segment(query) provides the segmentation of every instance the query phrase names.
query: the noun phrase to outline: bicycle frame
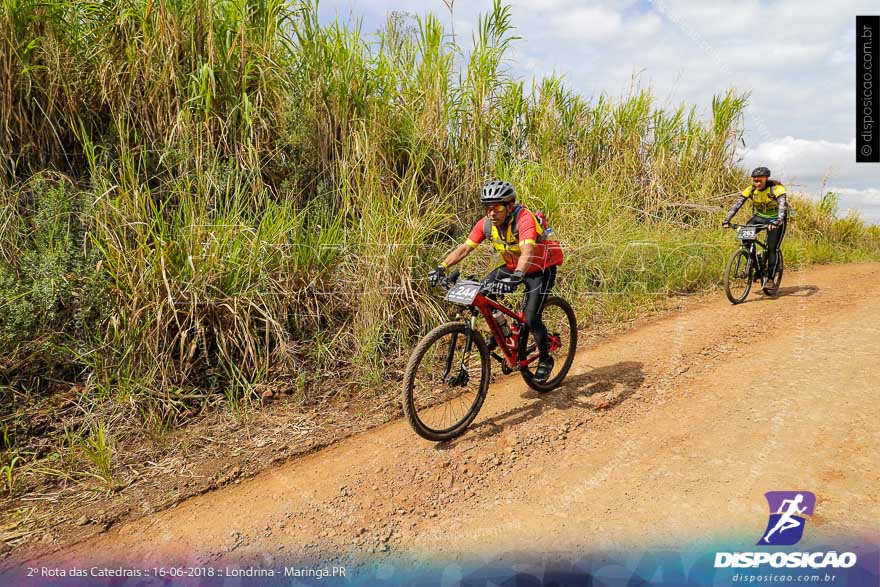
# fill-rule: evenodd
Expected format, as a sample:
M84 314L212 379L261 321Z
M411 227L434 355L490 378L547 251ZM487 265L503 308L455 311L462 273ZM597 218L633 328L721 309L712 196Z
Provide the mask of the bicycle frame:
M766 269L762 260L761 256L758 255L757 245L766 250L766 245L756 240L750 241L748 246L744 243L741 244L741 249L745 250L749 255L750 261L754 263L758 271L758 275L759 277L763 275Z
M756 234L754 239L746 241L740 241L740 249L748 253L750 263L754 262L759 272L759 276L763 276L766 271L766 267L758 253L756 245L767 251L767 247L766 242L759 241ZM730 223L733 228L746 227L753 227L760 231L767 230L766 225L743 225Z
M472 335L476 327L476 317L479 313L487 324L503 356L502 357L493 352L491 356L502 363L502 370L510 370L526 368L540 358L540 352L535 352L527 356L528 349L521 348L522 336L526 333L524 312L515 312L487 295L491 290L484 282L476 294L466 300L454 301L470 313L462 363L458 374L451 380L460 377L464 380L467 376L467 365L473 342ZM454 334L450 346L446 359L442 380L446 382L453 367L454 354L458 335ZM512 320L510 324L511 335L506 337L492 314L497 310ZM558 336L548 332L551 353L561 347L561 343ZM443 284L447 291L454 287L458 279L458 272L454 272ZM474 281L471 277L467 281Z
M515 312L480 292L473 302L471 308L481 314L488 325L509 368L524 368L539 359L539 353L534 353L530 356L520 358L519 346L520 342L520 337L526 329L521 327L525 320L523 312ZM510 337L505 336L492 314L496 309L512 319ZM548 332L550 343L550 352L555 351L560 345L558 337ZM472 319L471 328L475 326Z

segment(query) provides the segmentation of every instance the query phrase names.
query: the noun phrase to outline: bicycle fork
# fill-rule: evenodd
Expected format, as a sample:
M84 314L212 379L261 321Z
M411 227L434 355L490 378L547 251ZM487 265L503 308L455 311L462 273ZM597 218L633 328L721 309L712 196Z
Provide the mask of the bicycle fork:
M465 343L458 369L457 375L450 376L453 366L455 355L457 339L460 333L453 333L449 348L446 357L445 366L441 380L451 386L465 386L468 382L469 378L468 371L473 341L472 333L475 327L475 322L476 318L473 315L469 320Z
M755 246L752 251L752 258L754 261L756 269L755 281L762 281L760 280L766 276L769 280L769 254L767 250L761 251L760 254Z
M741 251L745 253L745 265L740 271L739 262L737 260L737 266L734 270L734 276L738 278L746 278L750 281L754 280L754 278L750 276L752 267L754 266L756 270L755 277L761 272L761 266L759 256L756 251L754 245L750 247L741 247Z

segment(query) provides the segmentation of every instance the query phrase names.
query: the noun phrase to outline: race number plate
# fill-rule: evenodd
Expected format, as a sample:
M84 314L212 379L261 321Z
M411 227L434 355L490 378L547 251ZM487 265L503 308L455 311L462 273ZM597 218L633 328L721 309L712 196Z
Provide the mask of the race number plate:
M741 227L737 229L737 240L754 240L756 232L755 228L749 228Z
M445 300L458 304L467 306L472 304L474 300L480 292L481 287L481 283L476 281L460 281L449 289L445 296Z

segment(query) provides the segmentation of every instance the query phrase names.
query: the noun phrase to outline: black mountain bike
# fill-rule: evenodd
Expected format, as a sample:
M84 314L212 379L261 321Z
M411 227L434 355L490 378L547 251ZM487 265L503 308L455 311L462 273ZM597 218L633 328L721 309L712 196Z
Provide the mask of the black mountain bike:
M763 283L762 289L765 294L772 295L777 291L781 283L783 272L783 257L781 246L777 248L777 260L774 275L766 275L769 267L766 240L762 241L757 238L759 233L767 229L769 225L755 224L743 225L730 223L731 227L736 229L736 237L740 242L740 247L730 258L727 264L724 282L726 296L732 304L738 304L743 302L749 294L753 282L759 282ZM759 252L758 247L764 250Z

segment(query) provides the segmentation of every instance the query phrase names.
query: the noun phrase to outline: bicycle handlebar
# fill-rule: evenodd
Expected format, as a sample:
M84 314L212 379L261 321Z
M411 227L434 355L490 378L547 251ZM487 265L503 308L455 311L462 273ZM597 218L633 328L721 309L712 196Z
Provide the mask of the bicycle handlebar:
M442 281L438 284L448 291L458 280L460 276L460 270L456 270L444 277ZM494 295L504 295L495 291L495 282L488 282L484 279L481 286L480 293ZM469 276L468 279L476 280L476 276Z
M770 225L762 224L744 224L728 223L730 228L754 228L757 230L767 229Z

